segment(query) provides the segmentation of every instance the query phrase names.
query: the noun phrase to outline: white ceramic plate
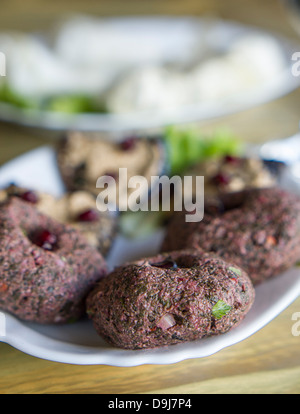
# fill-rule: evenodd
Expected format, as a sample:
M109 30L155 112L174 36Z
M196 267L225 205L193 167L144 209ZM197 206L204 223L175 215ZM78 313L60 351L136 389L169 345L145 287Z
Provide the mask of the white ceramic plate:
M300 77L292 76L292 66L294 62L291 59L293 53L299 50L299 44L276 34L271 34L278 43L284 55L285 63L281 71L274 76L270 76L267 82L241 94L224 99L218 99L213 102L203 102L180 107L169 111L146 111L122 114L84 114L68 115L59 113L24 109L19 109L11 105L0 103L0 119L28 126L45 128L54 130L75 129L86 130L119 131L161 127L170 124L176 124L211 119L235 113L270 101L288 93L300 86ZM221 50L226 51L233 40L248 34L267 34L258 28L246 26L235 22L186 17L182 18L170 17L144 17L134 18L109 19L117 31L123 30L132 37L138 28L148 32L146 38L153 35L151 46L152 54L156 47L162 55L166 54L179 63L191 58L191 51L198 41L200 49L205 41L205 47L210 47L214 50ZM138 42L136 47L141 49L141 55L145 56L142 42ZM160 46L164 38L164 46Z
M224 348L243 340L252 335L271 321L300 295L300 268L293 268L283 274L258 286L256 290L256 297L254 305L242 323L231 331L225 334L196 341L152 350L139 350L135 351L118 349L106 344L96 333L90 321L84 319L79 322L62 326L41 326L37 324L24 322L4 312L0 312L0 340L9 344L25 353L44 359L65 363L90 365L95 364L101 364L126 367L144 364L172 364L186 359L205 357L217 352ZM62 194L64 190L56 165L54 152L51 148L41 147L14 160L0 168L0 187L4 186L13 181L22 185L46 191L58 196ZM148 255L154 254L158 249L163 233L159 231L144 239L128 240L119 237L109 258L109 266L112 267L125 261Z

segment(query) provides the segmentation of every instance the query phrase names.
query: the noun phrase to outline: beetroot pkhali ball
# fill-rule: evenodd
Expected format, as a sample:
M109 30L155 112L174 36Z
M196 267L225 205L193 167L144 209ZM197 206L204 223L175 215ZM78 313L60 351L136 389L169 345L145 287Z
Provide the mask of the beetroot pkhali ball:
M261 189L253 189L234 194L224 196L218 209L207 205L203 220L199 222L185 222L185 212L175 213L168 224L166 235L161 248L163 252L187 248L199 248L205 251L215 253L226 261L230 261L245 270L255 285L276 275L293 266L300 259L300 198L277 187Z
M61 223L39 212L33 205L16 197L12 197L0 205L0 309L7 311L23 320L45 323L62 323L79 318L84 315L85 309L84 305L86 296L95 283L107 274L106 264L101 254L94 248L89 245L85 238L76 229Z
M97 333L111 344L118 347L128 349L154 348L199 339L206 336L221 334L228 331L239 324L251 307L254 300L255 293L251 282L244 271L212 255L198 251L188 250L159 255L120 266L98 283L88 296L87 301L87 313L92 320Z

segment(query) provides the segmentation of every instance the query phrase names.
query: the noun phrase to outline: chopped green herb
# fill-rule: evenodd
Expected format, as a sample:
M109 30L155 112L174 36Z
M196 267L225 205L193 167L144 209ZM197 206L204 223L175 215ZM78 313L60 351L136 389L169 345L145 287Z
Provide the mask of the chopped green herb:
M241 270L232 266L228 268L230 269L229 270L236 274L240 276L241 274Z
M0 87L0 101L23 109L36 109L69 114L86 113L106 113L107 111L105 104L96 97L82 94L75 94L65 95L63 94L41 98L31 98L23 95L14 90L11 86L4 82L1 82Z
M4 83L0 85L0 101L9 104L13 105L19 108L23 108L36 109L38 106L38 102L37 102L33 99L31 99L27 97L22 96L18 93L13 90L8 84Z
M230 306L223 301L221 300L219 300L214 306L212 309L212 313L213 315L216 319L220 319L225 315L231 310L231 306Z
M222 129L217 130L211 134L204 134L199 129L193 128L182 128L173 126L169 126L164 133L164 139L168 147L170 166L172 174L180 174L187 168L197 162L201 162L205 159L218 157L228 155L236 155L240 154L242 150L242 146L241 142L232 132Z
M59 95L46 99L43 105L43 109L56 112L67 113L71 114L82 113L88 113L105 112L104 107L103 107L93 99L93 97L82 95Z

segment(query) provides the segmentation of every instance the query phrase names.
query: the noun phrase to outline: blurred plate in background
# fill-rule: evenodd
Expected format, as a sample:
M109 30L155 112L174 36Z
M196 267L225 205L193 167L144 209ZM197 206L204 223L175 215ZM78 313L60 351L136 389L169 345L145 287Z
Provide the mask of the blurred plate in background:
M300 45L285 38L233 22L208 19L161 17L122 18L98 19L82 16L65 21L50 33L41 35L13 33L0 33L0 49L7 57L7 76L0 78L0 119L28 126L57 130L70 129L108 131L119 131L162 127L166 125L207 120L235 113L271 101L292 91L300 86L300 77L293 76L291 55L300 49Z

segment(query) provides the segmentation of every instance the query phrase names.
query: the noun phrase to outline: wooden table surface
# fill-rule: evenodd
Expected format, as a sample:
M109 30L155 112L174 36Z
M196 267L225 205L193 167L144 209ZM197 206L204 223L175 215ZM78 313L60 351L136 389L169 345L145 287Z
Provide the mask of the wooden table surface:
M147 365L129 368L122 368L106 366L79 366L46 361L25 354L6 344L0 343L0 394L22 393L125 394L137 393L142 394L210 394L267 393L271 394L290 393L298 394L300 390L300 336L292 335L292 315L300 311L300 298L299 298L265 327L247 339L206 358L186 360L172 365ZM5 7L1 8L0 23L1 29L38 30L69 11L92 13L96 15L154 14L195 15L209 14L256 25L296 38L279 1L267 0L263 2L256 0L202 0L188 0L184 2L177 0L143 1L137 0L99 1L85 0L49 2L34 0L11 0L5 2ZM213 129L220 125L229 127L246 142L261 142L290 135L298 130L300 114L299 110L300 89L290 94L265 105L228 117L199 125L204 131ZM0 127L0 165L9 160L29 150L45 144L53 144L53 134L43 131L30 130L2 123Z

